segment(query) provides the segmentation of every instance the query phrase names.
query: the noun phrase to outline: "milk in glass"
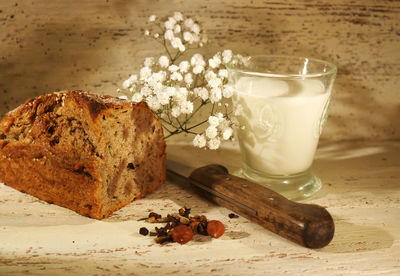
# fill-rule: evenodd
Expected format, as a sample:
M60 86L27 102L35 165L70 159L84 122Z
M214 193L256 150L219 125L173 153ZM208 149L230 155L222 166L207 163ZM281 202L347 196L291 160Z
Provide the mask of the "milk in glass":
M302 79L284 80L261 77L242 77L235 82L235 95L233 99L241 112L237 117L241 126L238 132L239 140L244 164L252 170L269 175L290 175L303 172L310 168L316 150L321 129L329 102L330 91L326 91L324 85L320 80L312 79Z

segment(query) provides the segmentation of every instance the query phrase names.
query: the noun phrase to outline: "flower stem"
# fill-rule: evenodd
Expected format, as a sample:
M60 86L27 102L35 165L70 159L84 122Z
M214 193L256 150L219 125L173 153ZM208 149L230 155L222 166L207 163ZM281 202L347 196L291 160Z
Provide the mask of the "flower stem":
M185 124L200 110L202 106L206 105L208 102L209 101L202 101L202 102L192 114L186 119Z
M197 124L186 129L186 130L190 130L199 126L209 121L207 120L209 119L205 120Z

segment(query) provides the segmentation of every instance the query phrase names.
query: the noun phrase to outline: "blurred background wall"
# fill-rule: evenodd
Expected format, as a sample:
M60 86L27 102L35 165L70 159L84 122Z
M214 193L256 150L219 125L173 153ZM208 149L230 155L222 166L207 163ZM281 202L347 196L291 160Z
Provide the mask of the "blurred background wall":
M226 48L242 54L285 54L307 56L331 61L339 67L328 122L323 134L324 139L342 140L355 139L374 139L379 140L400 139L400 1L392 0L371 1L349 0L272 1L249 0L134 0L130 1L116 0L0 0L0 115L24 102L26 98L53 91L69 89L81 89L99 93L113 94L126 78L137 70L145 57L161 54L161 48L153 40L143 37L148 15L169 16L176 10L201 21L210 41L203 53L207 55Z

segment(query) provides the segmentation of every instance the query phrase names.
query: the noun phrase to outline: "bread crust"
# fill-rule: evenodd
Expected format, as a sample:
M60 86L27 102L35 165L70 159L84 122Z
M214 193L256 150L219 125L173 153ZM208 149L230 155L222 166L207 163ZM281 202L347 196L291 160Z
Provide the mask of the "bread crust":
M7 114L0 122L0 181L11 187L34 196L42 200L68 208L80 214L98 219L107 217L133 200L142 197L151 192L164 183L166 178L166 144L163 136L161 122L151 111L145 103L134 104L114 97L97 95L82 91L63 91L29 99L22 105ZM117 138L111 137L112 127L105 129L104 121L105 117L113 123L119 123L121 112L131 112L132 126L136 134L127 133L131 143L117 156L107 157L106 145L119 142ZM145 168L136 168L136 172L125 172L127 164L126 156L140 156L150 156L151 162L144 157L140 161ZM133 145L140 137L149 141L141 151L135 149ZM115 199L116 191L126 184L124 194ZM140 114L145 114L146 121L136 119ZM109 181L109 176L103 173L108 170L112 176ZM112 179L117 187L110 189ZM141 174L152 181L140 179ZM140 130L138 124L145 124ZM135 180L129 179L130 174ZM120 168L119 175L116 168Z

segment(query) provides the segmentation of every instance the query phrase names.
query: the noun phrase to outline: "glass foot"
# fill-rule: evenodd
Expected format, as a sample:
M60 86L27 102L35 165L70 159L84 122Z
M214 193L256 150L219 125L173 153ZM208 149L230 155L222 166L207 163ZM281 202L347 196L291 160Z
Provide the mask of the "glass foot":
M319 178L308 171L304 173L294 175L286 176L270 176L260 175L254 172L247 170L240 169L240 170L233 172L233 175L240 177L259 184L264 186L274 191L291 200L297 201L305 199L310 197L316 194L320 190L322 186L322 182Z

